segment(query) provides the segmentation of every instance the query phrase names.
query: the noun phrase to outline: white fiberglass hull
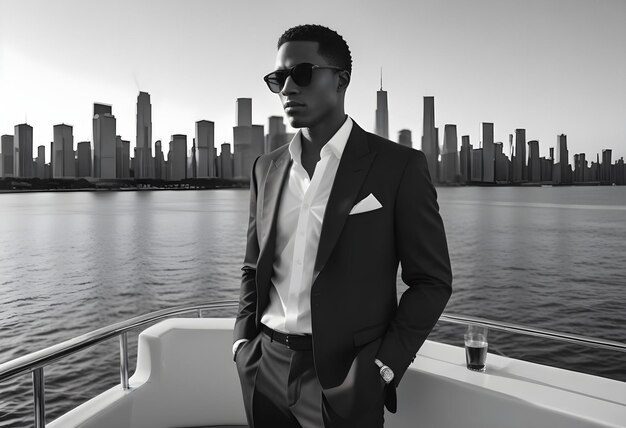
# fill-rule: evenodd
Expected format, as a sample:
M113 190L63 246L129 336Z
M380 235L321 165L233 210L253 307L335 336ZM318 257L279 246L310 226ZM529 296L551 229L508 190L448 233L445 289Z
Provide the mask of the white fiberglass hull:
M464 348L426 340L398 387L398 411L394 414L385 411L385 428L414 427L448 428L531 427L572 428L593 427L626 427L626 383L604 378L489 354L487 371L483 373L466 370ZM160 428L246 425L239 380L231 352L234 318L179 318L165 320L143 331L139 337L137 370L131 378L129 391L116 386L86 402L49 424L51 428L69 427L92 428Z

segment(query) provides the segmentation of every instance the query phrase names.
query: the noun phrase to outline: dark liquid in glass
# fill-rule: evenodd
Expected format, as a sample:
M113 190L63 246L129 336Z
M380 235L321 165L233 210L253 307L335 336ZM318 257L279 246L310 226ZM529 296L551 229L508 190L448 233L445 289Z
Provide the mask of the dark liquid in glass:
M484 342L479 342L474 341L467 343L465 347L466 351L466 357L467 367L472 370L483 371L485 368L485 364L487 352L488 344Z

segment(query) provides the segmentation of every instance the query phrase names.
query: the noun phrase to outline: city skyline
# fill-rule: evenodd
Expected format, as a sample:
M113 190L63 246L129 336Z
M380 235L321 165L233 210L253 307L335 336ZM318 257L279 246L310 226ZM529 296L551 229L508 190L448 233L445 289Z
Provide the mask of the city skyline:
M369 131L401 144L412 143L412 147L426 152L430 151L437 154L439 163L446 149L445 133L441 139L438 133L431 135L430 127L438 130L435 119L437 115L433 96L423 96L424 100L432 101L424 103L430 107L423 109L422 123L428 140L433 139L434 142L425 145L420 141L416 142L412 140L411 134L415 135L414 129L400 129L396 136L389 135L388 126L389 116L388 112L387 91L383 89L381 75L381 86L376 92L376 103L374 107L375 121L374 129ZM132 149L136 148L139 161L145 157L149 159L152 154L152 149L156 143L168 140L150 140L152 126L151 119L148 120L149 125L143 125L145 111L149 111L146 115L151 116L152 107L150 93L140 91L136 103L137 109L136 113L137 141L144 140L142 146L130 145ZM111 115L113 119L117 119L112 113L112 105L97 102L93 102L94 126L102 117L98 119L94 117L98 113ZM471 139L473 145L482 147L484 136L484 123L490 123L488 142L494 143L494 122L480 122L481 129L477 140ZM519 144L519 137L514 146L512 142L513 135L510 130L508 135L510 148L508 155L514 154L519 151L523 154L517 161L527 158L525 144ZM268 125L267 129L271 131L274 125L272 123L274 119L281 118L280 124L285 128L289 128L294 132L288 133L282 128L282 133L292 136L297 130L284 123L284 116L267 116L265 121ZM254 125L252 121L252 98L238 98L237 103L245 99L249 104L246 109L247 113L245 118L246 126L256 126L265 128L265 123ZM212 124L211 128L214 142L215 121L206 119L201 119L194 122L194 129L198 135L198 123L208 122ZM241 111L237 108L231 124L235 129L239 124ZM31 123L26 122L13 125L12 130L19 129L25 125L30 126L31 139L33 133ZM83 142L93 142L94 149L98 145L95 131L91 138L83 139ZM235 145L234 138L219 145L223 148L224 144L230 146L231 152L234 151ZM456 135L457 124L439 121L439 126L444 125L445 129L454 126ZM595 155L601 156L604 150L609 149L616 153L614 147L607 146L600 149ZM552 147L549 142L544 144L548 151L558 145L558 135L567 135L563 133L557 135L557 142ZM54 129L59 126L68 126L74 129L74 125L64 122L52 125ZM46 162L50 163L53 154L45 151ZM77 151L80 140L74 139L72 148ZM516 135L521 131L525 135L526 129L517 127L514 131ZM194 135L178 133L173 131L168 134L171 138L176 135ZM150 174L144 171L139 173L137 178L141 178ZM33 139L33 154L35 148L47 145L43 144L35 144ZM569 164L574 161L574 153L567 158ZM187 150L188 155L191 155L192 145L188 145ZM0 135L13 136L8 133L4 133L0 129ZM625 156L613 156L614 161ZM470 133L461 133L465 136L471 137ZM541 145L537 143L537 150L540 150ZM117 137L130 137L123 135L117 135ZM55 129L52 134L54 142ZM538 140L528 140L538 143ZM433 148L436 143L439 148ZM592 154L585 151L580 153ZM117 133L113 128L113 134ZM502 153L507 154L504 149ZM457 150L461 147L457 145Z
M269 116L267 135L264 125L252 124L252 98L237 98L232 151L229 143L222 143L219 156L215 144L215 122L201 119L195 123L195 134L190 149L186 134L171 134L166 161L162 148L162 140L154 141L154 158L150 137L152 130L152 107L149 93L140 91L136 103L137 146L131 158L130 142L116 134L117 121L111 105L93 103L93 151L89 140L74 144L73 125L63 124L53 125L54 139L50 144L51 163L45 163L45 145L37 146L37 158L33 158L33 127L27 123L14 125L14 135L3 134L0 149L0 177L52 179L63 178L88 178L92 181L129 178L154 180L177 181L193 178L249 179L252 165L255 159L291 141L294 133L287 133L282 116ZM435 97L424 96L423 134L417 145L413 143L411 130L400 130L396 143L417 148L424 152L433 184L464 185L528 184L536 185L553 184L559 185L626 184L626 170L623 157L613 160L613 148L602 148L602 161L596 152L596 163L584 152L572 153L573 160L571 164L566 134L557 135L557 144L549 149L550 156L540 156L540 142L536 140L527 141L525 128L519 128L509 135L510 158L504 152L504 142L494 140L494 122L481 122L481 139L473 144L470 135L462 135L460 148L456 124L444 124L443 143L440 147L439 127L435 126ZM388 118L387 91L383 90L381 73L381 86L377 93L375 134L388 139Z
M423 96L437 97L436 125L443 131L445 124L456 123L459 135L470 135L472 142L479 142L481 122L495 123L494 140L506 142L510 133L521 127L528 131L527 139L540 141L540 156L546 156L557 135L567 134L570 152L594 155L611 146L614 160L626 155L626 81L626 58L615 53L626 50L625 2L608 1L523 2L501 1L395 2L393 9L378 2L359 2L359 20L346 19L357 3L348 1L333 5L332 17L325 7L300 5L297 9L282 1L242 2L235 9L226 2L186 2L184 8L172 2L111 2L110 7L100 9L96 2L63 1L53 3L5 1L0 6L0 134L11 134L15 123L35 123L34 146L47 145L53 139L49 130L58 123L74 124L75 141L91 141L90 109L93 102L115 105L118 135L131 142L131 153L136 144L135 93L145 91L152 95L153 140L167 141L171 134L193 135L196 121L207 119L215 123L215 146L228 142L233 149L232 100L244 96L255 99L252 122L267 126L267 116L284 115L277 96L268 92L260 77L275 67L276 41L285 29L296 24L316 22L334 29L344 36L353 53L353 77L346 96L346 112L365 128L374 132L376 93L382 66L388 95L390 139L397 140L400 129L411 130L416 144L422 132ZM25 29L15 16L28 15L30 25ZM281 20L268 20L272 10L281 10ZM89 34L107 35L100 42ZM254 39L245 29L254 25ZM115 22L115 31L110 31L109 22Z

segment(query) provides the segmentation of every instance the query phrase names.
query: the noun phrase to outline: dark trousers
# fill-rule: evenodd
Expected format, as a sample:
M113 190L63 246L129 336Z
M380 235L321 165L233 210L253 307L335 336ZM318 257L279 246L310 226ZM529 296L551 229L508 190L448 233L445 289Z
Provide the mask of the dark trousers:
M382 428L384 421L384 390L381 390L380 396L368 412L359 416L359 420L349 421L338 416L327 403L315 371L312 350L293 350L279 342L273 341L265 332L260 332L255 338L240 346L235 359L241 384L247 420L251 428L362 428Z

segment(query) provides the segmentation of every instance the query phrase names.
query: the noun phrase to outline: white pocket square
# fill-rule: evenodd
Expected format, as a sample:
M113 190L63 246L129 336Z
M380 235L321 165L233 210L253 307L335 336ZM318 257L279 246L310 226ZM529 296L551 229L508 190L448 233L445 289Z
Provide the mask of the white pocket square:
M350 212L349 215L361 213L370 211L382 208L382 205L371 192L369 195L360 201L356 204L354 206Z

